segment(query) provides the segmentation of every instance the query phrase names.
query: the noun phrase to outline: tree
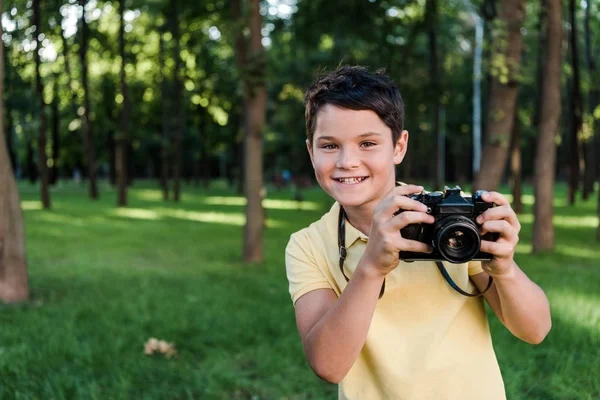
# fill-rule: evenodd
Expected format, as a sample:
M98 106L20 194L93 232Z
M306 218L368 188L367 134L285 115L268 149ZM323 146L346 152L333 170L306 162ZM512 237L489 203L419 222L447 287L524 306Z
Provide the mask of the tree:
M159 51L158 55L159 61L161 96L161 108L162 112L161 129L160 167L160 182L163 194L163 200L168 200L169 196L169 144L170 140L169 129L169 118L168 101L167 78L165 72L165 42L163 37L165 29L161 26L159 34Z
M0 300L7 302L16 302L27 300L29 296L25 244L25 237L22 213L19 194L6 146L6 141L4 135L4 125L3 121L4 105L3 79L0 79ZM4 42L0 39L0 77L3 77L4 61ZM3 7L2 0L0 0L0 11ZM0 32L4 33L1 26Z
M533 252L554 249L553 206L556 153L556 143L561 105L561 73L562 15L562 6L560 0L547 0L546 25L545 56L541 93L542 102L540 112L539 132L534 170L534 193L535 197L533 233Z
M125 24L124 17L125 0L119 0L120 23L119 30L119 47L121 62L120 78L121 90L121 94L123 98L122 103L120 127L120 131L115 140L116 144L115 168L117 177L118 192L117 195L117 206L127 206L127 186L128 182L127 161L127 153L129 146L129 129L128 125L129 117L129 93L126 77L126 68L124 28Z
M40 39L42 35L41 12L41 0L33 0L32 6L33 8L33 23L35 30L33 34L35 46L34 52L36 83L36 90L39 103L39 124L38 147L38 166L40 177L40 181L41 200L44 208L48 210L51 206L49 188L49 174L47 162L46 148L47 140L46 132L47 128L46 105L44 98L44 87L40 71L41 62L40 57L41 46Z
M582 125L582 103L579 64L579 57L577 35L577 26L575 0L569 0L569 18L571 28L569 38L570 60L573 73L570 100L570 110L569 114L570 118L568 149L568 181L567 204L572 205L575 203L576 195L579 185L580 175L580 146L579 135Z
M524 17L524 0L508 0L501 2L493 38L492 71L492 79L486 125L487 129L482 157L483 163L475 181L474 187L478 189L497 190L505 167L516 106L517 96L518 78L522 48L521 29Z
M173 110L175 114L174 119L174 149L173 172L173 178L174 182L173 189L173 201L180 201L181 172L182 166L182 102L183 92L181 78L181 54L180 43L181 37L179 23L179 8L178 6L179 0L170 0L170 26L174 44L173 49L173 57L174 61L173 78L174 91L173 102Z
M510 184L513 197L513 208L516 213L519 214L523 212L522 193L522 170L520 138L520 124L518 116L518 113L515 113L513 126L512 130L510 152L511 153L510 160Z
M262 25L259 7L259 0L251 0L247 1L249 17L250 43L247 51L241 31L239 32L236 42L236 53L238 68L244 85L244 130L245 134L244 161L244 171L245 193L247 201L246 208L246 222L244 232L244 252L243 258L246 263L263 261L262 235L264 224L264 211L262 206L263 178L263 130L266 114L267 93L265 83L265 55L262 43L261 25ZM241 19L241 9L240 0L233 0L233 15L238 24Z
M85 142L89 183L89 194L91 199L97 199L99 195L97 184L96 155L95 137L91 118L91 114L89 92L87 55L88 41L88 25L86 21L86 14L85 9L87 0L79 0L79 4L82 9L82 13L80 25L80 30L81 40L79 52L82 70L81 74L84 97L84 124L86 132Z
M443 138L440 127L440 70L438 67L437 31L438 25L438 19L437 0L428 0L426 6L427 10L426 13L429 47L429 54L430 58L429 66L433 107L433 131L435 140L434 149L436 167L435 170L435 183L434 187L440 189L444 182L444 174L445 168L443 164L444 156L442 153L443 146L442 142Z

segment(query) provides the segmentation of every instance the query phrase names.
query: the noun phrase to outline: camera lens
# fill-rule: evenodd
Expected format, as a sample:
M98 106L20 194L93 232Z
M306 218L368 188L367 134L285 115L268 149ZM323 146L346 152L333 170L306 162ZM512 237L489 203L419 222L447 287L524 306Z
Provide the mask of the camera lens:
M467 262L474 258L479 251L480 245L480 237L477 227L474 222L467 218L462 216L453 216L445 218L439 222L436 228L435 241L434 245L445 259L453 263L462 263Z

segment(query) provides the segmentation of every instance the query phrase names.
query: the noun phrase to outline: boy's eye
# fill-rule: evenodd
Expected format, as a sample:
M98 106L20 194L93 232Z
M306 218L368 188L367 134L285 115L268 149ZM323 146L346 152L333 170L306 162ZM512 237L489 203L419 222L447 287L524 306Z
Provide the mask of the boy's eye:
M323 149L328 150L332 150L336 148L337 146L334 144L325 144L321 146Z
M360 146L365 147L369 147L374 146L377 144L373 142L364 142L360 144L362 145Z

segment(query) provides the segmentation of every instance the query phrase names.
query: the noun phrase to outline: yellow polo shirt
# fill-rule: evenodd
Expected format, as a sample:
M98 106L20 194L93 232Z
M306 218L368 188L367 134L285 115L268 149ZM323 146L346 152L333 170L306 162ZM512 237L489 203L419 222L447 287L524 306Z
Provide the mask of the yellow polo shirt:
M442 277L434 262L402 263L386 277L385 295L378 301L365 343L358 358L339 386L339 399L448 400L505 400L504 385L494 351L482 298L468 298L454 291ZM339 298L347 283L339 268L339 258L337 242L339 205L337 201L328 213L308 227L292 235L286 250L286 267L290 293L294 304L303 295L313 290L324 288L333 289ZM368 237L346 222L347 257L345 261L345 273L350 277L366 248ZM468 277L482 271L481 263L455 264L444 262L445 267L454 281L468 293L478 290Z

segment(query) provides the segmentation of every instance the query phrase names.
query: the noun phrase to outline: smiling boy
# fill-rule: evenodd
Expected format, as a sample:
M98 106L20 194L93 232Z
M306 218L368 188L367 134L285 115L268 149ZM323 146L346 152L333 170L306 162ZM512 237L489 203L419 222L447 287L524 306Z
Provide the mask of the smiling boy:
M434 262L401 262L399 251L430 252L429 245L403 238L399 230L410 224L435 222L423 204L406 196L423 191L422 186L395 184L395 166L401 163L407 151L408 133L404 128L404 105L398 90L387 76L359 67L343 67L318 78L306 95L307 147L318 183L336 202L320 220L292 235L286 250L286 268L298 328L308 362L317 375L328 382L339 383L339 399L491 399L505 399L504 386L492 343L482 298L465 297L453 290L442 277ZM452 278L462 289L471 292L484 291L490 276L494 282L484 296L494 313L515 336L530 343L541 343L551 327L549 305L544 292L523 273L513 260L520 224L506 197L491 191L482 200L497 204L478 217L481 233L496 232L500 238L494 242L481 241L481 250L493 254L492 261L460 264L443 263Z

